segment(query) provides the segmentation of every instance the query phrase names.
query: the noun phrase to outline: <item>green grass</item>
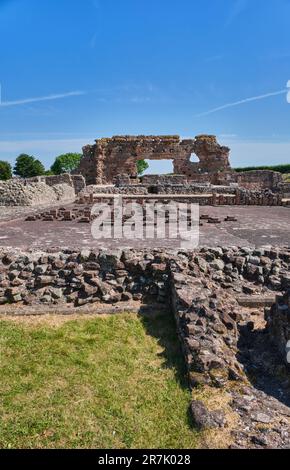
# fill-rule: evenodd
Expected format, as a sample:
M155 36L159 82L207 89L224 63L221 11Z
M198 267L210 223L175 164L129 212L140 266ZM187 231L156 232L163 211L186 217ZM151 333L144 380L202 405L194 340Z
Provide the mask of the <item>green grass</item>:
M182 357L178 345L175 327L170 315L142 318L132 315L124 315L72 320L55 325L48 323L28 324L24 322L0 321L0 349L1 359L0 382L0 448L191 448L197 446L198 436L192 428L188 415L190 393L187 389Z

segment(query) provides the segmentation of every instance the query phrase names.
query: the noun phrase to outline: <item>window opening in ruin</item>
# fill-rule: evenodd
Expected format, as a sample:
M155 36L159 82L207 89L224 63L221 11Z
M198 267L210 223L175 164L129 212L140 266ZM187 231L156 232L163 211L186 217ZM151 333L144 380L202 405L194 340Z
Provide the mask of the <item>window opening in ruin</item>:
M190 158L190 162L195 163L200 163L200 161L196 154L194 153L192 153Z
M164 160L146 160L149 166L147 170L145 171L144 175L170 175L174 173L173 160L169 160L168 159Z

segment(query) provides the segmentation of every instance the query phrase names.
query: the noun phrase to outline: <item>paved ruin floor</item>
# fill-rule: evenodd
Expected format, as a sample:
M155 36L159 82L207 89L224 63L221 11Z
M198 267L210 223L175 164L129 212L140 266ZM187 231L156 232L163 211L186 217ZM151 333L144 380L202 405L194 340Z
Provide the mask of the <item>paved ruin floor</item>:
M222 207L209 207L205 208L201 207L201 214L207 213L211 216L218 217L223 221L226 216L233 216L237 218L237 222L223 222L219 225L210 225L206 223L201 228L201 232L200 242L201 246L244 246L257 247L265 245L287 246L289 244L290 212L288 208L282 207L261 207L253 206L237 207L226 206Z
M135 247L140 249L140 244L145 248L180 248L180 241L174 240L153 240L149 241L133 240L120 243L120 240L96 240L92 238L90 224L79 223L75 221L65 222L57 221L49 222L41 221L29 222L24 220L28 214L32 214L40 210L40 208L6 208L0 207L0 246L11 246L24 249L31 248L35 249L40 248L62 247L75 248L105 248L110 249ZM200 246L239 246L258 247L266 245L287 246L289 242L290 222L290 210L284 207L228 206L213 207L203 205L200 209L200 214L220 218L222 224L210 224L205 221L200 229ZM233 216L237 218L237 222L225 222L224 219L228 216ZM66 208L74 207L71 205Z

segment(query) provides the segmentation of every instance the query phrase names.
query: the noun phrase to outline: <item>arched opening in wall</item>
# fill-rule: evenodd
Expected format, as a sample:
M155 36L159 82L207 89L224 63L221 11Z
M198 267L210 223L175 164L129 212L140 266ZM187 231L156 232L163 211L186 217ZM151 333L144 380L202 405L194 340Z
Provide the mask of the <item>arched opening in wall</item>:
M190 162L193 163L200 163L200 161L196 154L194 153L192 153L190 158Z
M146 162L149 166L143 174L144 175L170 175L174 173L174 171L173 160L169 160L165 159L167 160L146 160Z

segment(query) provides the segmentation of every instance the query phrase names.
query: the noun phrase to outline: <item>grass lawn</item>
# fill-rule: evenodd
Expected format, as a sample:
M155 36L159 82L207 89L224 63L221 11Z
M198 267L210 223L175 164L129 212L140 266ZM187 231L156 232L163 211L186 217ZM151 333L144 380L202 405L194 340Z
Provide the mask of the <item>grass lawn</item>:
M154 318L141 318L131 314L57 321L48 319L44 321L0 320L0 448L191 448L197 446L198 436L192 428L188 414L190 395L186 382L184 368L173 320L170 316L159 315Z

